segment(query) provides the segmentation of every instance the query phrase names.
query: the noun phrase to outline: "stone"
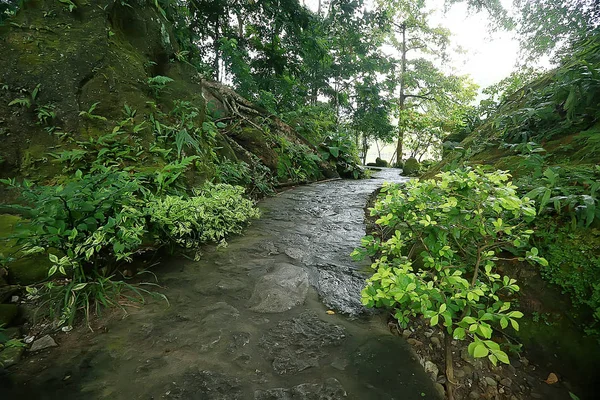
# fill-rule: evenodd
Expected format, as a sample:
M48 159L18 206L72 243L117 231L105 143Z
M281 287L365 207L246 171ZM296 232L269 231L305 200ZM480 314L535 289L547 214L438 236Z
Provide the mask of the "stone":
M476 391L473 391L469 393L469 399L475 400L480 398L480 393Z
M439 370L436 364L431 361L427 360L429 361L425 361L424 370L429 374L433 381L436 381L437 376L439 372Z
M445 398L445 389L443 385L439 383L436 383L435 386L435 388L437 392L438 393L440 398Z
M494 378L490 377L485 377L485 379L484 379L487 384L487 385L492 386L496 386L497 384L496 380Z
M342 386L339 381L334 378L327 378L323 384L313 383L305 383L289 388L276 388L264 390L258 390L254 392L254 400L288 400L292 399L297 400L328 400L339 399L347 397L347 393Z
M364 286L366 276L350 266L329 264L318 264L318 273L317 290L322 302L331 309L336 310L340 313L349 315L354 317L367 313L372 313L372 310L368 310L361 304L361 292Z
M455 369L454 372L454 377L461 379L465 377L466 375L465 371L462 369Z
M521 361L521 362L526 368L529 364L529 360L527 358L523 357L522 357L520 361Z
M7 368L19 362L24 351L24 347L8 347L3 349L0 353L0 367Z
M420 346L424 344L420 341L413 338L409 338L408 340L407 338L407 343L408 343L413 346Z
M185 400L192 399L215 400L239 400L247 398L243 394L241 381L237 378L216 372L191 368L179 376L173 377L171 382L165 390L166 394L163 398L170 399Z
M406 329L404 331L403 329L402 336L406 339L408 339L412 334L412 332L410 330Z
M286 311L304 302L307 296L309 284L308 279L308 275L305 269L289 264L282 263L278 265L274 272L262 276L256 285L252 296L249 302L251 310L263 313L277 313Z
M0 304L0 326L7 326L17 317L18 313L18 309L17 305L13 304Z
M462 368L467 376L473 374L473 369L469 364L465 364Z
M420 164L416 158L412 157L411 157L404 163L403 170L403 175L412 176L419 174L420 170Z
M314 312L305 312L294 318L282 321L263 335L259 341L259 345L272 363L273 370L278 374L282 375L296 373L310 368L319 366L319 361L327 355L326 349L339 344L346 336L345 328L322 320Z
M43 350L49 348L58 346L54 340L50 335L46 335L34 341L33 344L29 350L30 352L34 352Z
M512 380L509 378L504 378L500 380L500 384L504 386L509 387L512 385Z
M435 336L434 336L432 337L431 338L431 342L437 347L435 348L441 349L442 347L441 342L439 338Z

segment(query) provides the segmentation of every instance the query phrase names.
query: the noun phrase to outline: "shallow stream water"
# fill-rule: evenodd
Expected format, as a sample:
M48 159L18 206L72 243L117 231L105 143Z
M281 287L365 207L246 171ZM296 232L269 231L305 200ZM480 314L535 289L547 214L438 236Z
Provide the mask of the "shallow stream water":
M403 181L397 170L383 169L375 174L373 179L356 181L340 180L298 187L261 201L262 218L254 222L242 236L231 239L226 248L206 247L199 262L180 258L167 260L155 270L171 306L157 300L139 308L130 308L126 318L107 318L104 326L92 333L82 327L56 337L59 347L28 357L11 372L12 389L6 388L2 399L306 399L438 399L436 389L403 340L390 334L383 314L373 314L360 305L360 291L365 279L365 265L352 262L349 255L364 234L363 209L369 195L386 181Z

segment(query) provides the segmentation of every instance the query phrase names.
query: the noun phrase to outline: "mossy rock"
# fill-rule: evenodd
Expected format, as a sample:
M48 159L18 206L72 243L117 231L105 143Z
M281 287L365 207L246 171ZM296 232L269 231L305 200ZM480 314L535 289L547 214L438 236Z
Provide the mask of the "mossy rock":
M377 157L375 162L375 166L380 167L388 167L388 162L385 160L380 159L382 158Z
M404 167L403 169L404 175L413 176L418 175L420 171L420 167L421 167L419 162L416 158L412 157L411 157L404 163Z
M44 253L22 258L10 263L7 267L8 271L9 282L12 284L27 285L38 283L44 280L48 277L48 272L51 266L48 255Z
M0 326L6 326L10 325L13 320L17 317L18 313L18 309L17 305L13 304L0 304Z

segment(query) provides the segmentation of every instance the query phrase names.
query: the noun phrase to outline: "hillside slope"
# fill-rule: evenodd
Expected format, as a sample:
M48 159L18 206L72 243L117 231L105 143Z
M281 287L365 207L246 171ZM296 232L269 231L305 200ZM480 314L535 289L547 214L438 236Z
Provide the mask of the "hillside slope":
M522 195L535 199L540 217L536 222L536 245L549 263L548 267L506 266L507 272L516 277L523 289L520 305L529 317L519 335L526 348L574 380L580 380L590 394L596 390L592 371L597 370L600 351L596 337L600 334L600 40L600 32L595 31L575 46L574 54L555 69L509 96L482 122L466 126L465 130L448 138L446 153L442 162L426 174L430 177L441 170L452 169L462 165L488 165L493 169L509 170Z

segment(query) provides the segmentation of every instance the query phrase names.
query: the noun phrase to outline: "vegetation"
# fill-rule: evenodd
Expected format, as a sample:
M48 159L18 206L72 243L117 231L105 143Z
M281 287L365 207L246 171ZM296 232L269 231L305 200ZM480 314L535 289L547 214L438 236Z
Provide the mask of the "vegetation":
M547 261L538 256L538 249L529 245L533 231L528 226L536 214L533 201L526 197L520 198L507 173L500 171L491 173L479 168L446 172L437 176L438 180L410 181L405 187L385 186L372 211L371 215L379 217L376 222L383 230L383 237L366 236L362 241L364 248L355 250L354 256L359 257L366 254L377 257L371 267L375 270L362 294L362 302L367 306L387 307L393 310L395 318L402 327L407 328L411 317L422 315L430 320L430 325L443 327L446 338L446 376L449 382L454 382L451 343L452 339L473 341L468 348L469 353L476 358L487 357L494 365L499 361L509 364L508 356L492 338L493 328L504 329L510 324L517 331L519 327L517 320L524 314L511 309L511 299L519 289L514 278L498 274L496 263L501 259L525 259L548 266ZM447 386L448 394L452 398L451 386Z
M9 280L16 262L47 265L46 280L26 283L28 296L49 308L59 324L69 329L81 311L87 318L102 306L120 306L122 300L138 302L157 293L154 284L131 278L143 253L164 249L200 254L198 247L208 242L222 246L259 214L253 202L280 187L335 177L360 179L371 143L396 143L396 154L389 160L377 159L376 165L401 167L408 176L426 175L403 186L385 186L372 211L379 232L366 237L354 255L373 257L373 272L362 295L364 305L388 308L402 327L420 318L446 334L447 390L451 397L453 381L451 341L467 342L471 356L508 364L507 328L519 329L519 318L529 316L519 300L525 297L507 265L537 274L569 296L578 324L591 336L600 333L600 272L598 268L600 205L600 12L595 0L514 0L511 13L504 9L500 0L445 0L444 5L465 4L473 13L486 12L492 22L491 30L513 29L521 43L520 65L511 75L482 91L484 99L475 106L478 89L470 77L455 73L448 62L459 51L448 30L432 22L431 2L424 0L320 1L312 8L301 1L183 0L99 1L92 4L61 0L29 8L16 1L0 1L0 59L0 164L2 208L23 218L0 258ZM543 72L534 61L548 56L555 69ZM1 338L4 346L20 345Z

